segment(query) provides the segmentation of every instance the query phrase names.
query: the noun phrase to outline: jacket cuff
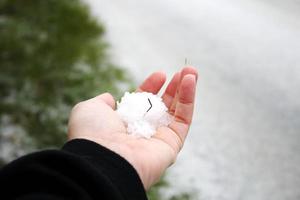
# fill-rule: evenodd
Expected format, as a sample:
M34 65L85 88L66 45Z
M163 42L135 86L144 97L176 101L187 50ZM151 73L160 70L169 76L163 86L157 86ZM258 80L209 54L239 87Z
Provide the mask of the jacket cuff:
M86 160L94 166L100 172L105 175L110 179L112 183L116 185L116 186L124 197L124 199L140 199L142 200L147 199L145 191L141 180L139 176L136 171L130 163L122 157L114 152L92 141L84 139L75 139L68 142L63 146L62 150L70 153L75 154Z

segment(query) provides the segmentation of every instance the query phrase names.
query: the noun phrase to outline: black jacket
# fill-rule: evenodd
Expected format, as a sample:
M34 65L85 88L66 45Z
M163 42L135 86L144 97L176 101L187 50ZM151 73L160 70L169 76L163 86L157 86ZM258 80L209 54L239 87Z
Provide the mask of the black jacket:
M62 150L47 150L27 155L18 159L3 167L0 171L0 199L37 200L61 200L65 199L96 200L146 200L147 198L141 181L135 169L123 158L117 154L98 144L88 140L80 139L76 139L65 144Z

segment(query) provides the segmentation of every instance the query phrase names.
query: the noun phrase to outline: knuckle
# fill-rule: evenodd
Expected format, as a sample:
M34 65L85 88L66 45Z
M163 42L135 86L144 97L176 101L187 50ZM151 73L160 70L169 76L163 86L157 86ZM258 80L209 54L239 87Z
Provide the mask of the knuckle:
M191 122L192 121L179 115L175 115L175 117L176 121L184 124L190 125Z
M174 115L175 113L175 109L172 108L169 110L169 114Z

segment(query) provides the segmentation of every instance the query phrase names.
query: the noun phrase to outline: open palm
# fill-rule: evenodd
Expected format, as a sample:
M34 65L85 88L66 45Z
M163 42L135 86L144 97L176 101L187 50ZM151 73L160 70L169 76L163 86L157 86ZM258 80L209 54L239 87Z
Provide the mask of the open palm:
M82 138L94 141L124 157L137 171L144 185L146 190L157 181L163 173L167 167L171 165L176 159L177 155L182 147L192 120L194 105L195 91L197 76L197 72L195 68L191 67L185 67L179 72L175 74L164 92L162 96L164 102L168 108L170 113L174 116L171 124L167 127L160 127L152 138L148 139L142 138L137 138L126 133L126 128L115 110L115 100L109 93L105 93L91 99L78 103L73 109L70 117L68 134L70 139ZM137 90L137 92L149 92L157 94L165 82L166 78L165 74L161 72L156 72L148 77Z

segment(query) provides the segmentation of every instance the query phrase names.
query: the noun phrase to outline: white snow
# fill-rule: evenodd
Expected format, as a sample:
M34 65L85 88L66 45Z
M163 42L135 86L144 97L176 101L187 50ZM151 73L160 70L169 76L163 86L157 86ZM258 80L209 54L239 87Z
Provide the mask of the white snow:
M117 102L117 112L120 116L127 128L128 134L134 135L140 137L150 138L160 126L168 126L171 120L171 116L167 113L168 109L165 105L160 97L151 93L145 92L136 93L132 92L133 93L126 92L124 96L122 97L120 102Z

